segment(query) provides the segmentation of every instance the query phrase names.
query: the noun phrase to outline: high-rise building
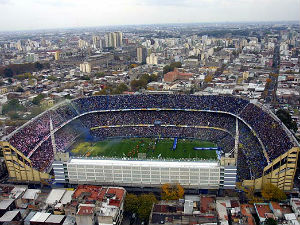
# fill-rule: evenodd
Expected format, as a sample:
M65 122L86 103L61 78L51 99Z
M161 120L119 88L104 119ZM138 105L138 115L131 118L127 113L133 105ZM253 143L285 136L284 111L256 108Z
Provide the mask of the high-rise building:
M89 46L88 42L84 40L80 39L79 38L78 43L79 48L85 48Z
M91 73L91 64L87 62L83 62L85 63L80 64L80 71L86 73Z
M140 48L137 48L137 59L138 63L146 63L147 53L147 49L142 47L138 47Z
M100 41L99 43L100 37L98 36L93 36L92 39L93 44L93 48L99 48L100 46Z
M121 47L122 45L122 41L123 37L122 32L110 32L105 35L105 42L106 47L112 47L116 48L117 47Z
M60 51L56 51L54 55L56 61L60 59Z
M146 63L152 65L157 65L158 63L157 56L153 53L151 53L146 59Z
M110 46L116 48L117 46L117 35L114 31L113 33L111 33L112 42L112 46Z
M121 47L123 44L123 36L122 32L116 32L117 36L117 47Z

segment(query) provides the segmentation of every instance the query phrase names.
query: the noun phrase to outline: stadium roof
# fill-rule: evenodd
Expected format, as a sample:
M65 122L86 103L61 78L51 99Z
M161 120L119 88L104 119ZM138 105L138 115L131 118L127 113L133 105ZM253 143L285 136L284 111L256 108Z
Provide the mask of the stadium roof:
M211 167L209 168L214 168L218 166L220 164L216 161L204 161L206 160L200 161L168 161L160 160L162 161L154 160L129 160L101 159L90 159L84 158L80 159L76 158L71 158L69 161L68 165L72 165L72 164L76 165L80 164L85 165L110 165L123 166L121 165L128 166L128 165L135 166L139 166L143 167L143 166L147 167L151 166L156 167L161 167L168 168L177 167L175 168L181 167L206 168Z

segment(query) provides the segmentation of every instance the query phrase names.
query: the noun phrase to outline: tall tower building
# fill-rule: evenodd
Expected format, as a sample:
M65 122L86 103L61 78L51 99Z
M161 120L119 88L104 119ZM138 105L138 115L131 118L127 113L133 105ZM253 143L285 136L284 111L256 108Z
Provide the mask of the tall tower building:
M123 44L123 36L122 32L116 32L117 36L117 47L121 47Z
M122 44L123 35L122 32L110 32L105 35L105 43L106 47L114 47L114 48L122 46L123 42Z
M138 47L140 48L137 48L137 59L138 63L146 63L147 53L147 49L142 47Z
M110 46L116 48L117 46L117 33L113 32L112 34L111 32L112 38L112 46Z
M56 51L54 55L56 61L60 59L60 51Z
M156 55L153 53L151 53L146 59L146 63L152 65L157 65L158 64L158 60Z
M97 48L101 47L99 46L100 44L99 39L100 41L100 37L98 36L93 36L92 39L93 44L93 48Z

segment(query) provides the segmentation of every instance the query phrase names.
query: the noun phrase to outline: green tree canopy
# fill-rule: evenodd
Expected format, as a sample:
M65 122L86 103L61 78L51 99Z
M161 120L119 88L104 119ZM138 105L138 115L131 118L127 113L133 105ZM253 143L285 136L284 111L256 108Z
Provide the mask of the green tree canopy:
M125 211L133 213L137 213L138 217L142 220L147 221L150 215L152 208L153 204L157 202L157 200L154 194L152 193L148 193L150 194L142 194L138 196L133 194L127 194L126 198L125 199Z
M128 86L124 83L119 84L113 91L113 94L122 94L124 92L129 90Z
M98 79L99 78L105 77L105 73L103 72L97 72L99 73L95 73L95 75Z
M131 90L133 91L137 91L142 88L146 89L147 88L147 84L151 82L156 81L158 80L158 76L153 74L151 75L147 74L143 74L139 79L132 80L131 83Z
M3 114L6 114L10 112L24 111L25 109L25 107L24 106L20 104L18 99L13 99L7 102L7 103L3 105L3 109L2 110Z
M169 65L166 65L163 69L163 74L165 74L169 72L174 71L175 68L180 68L182 67L182 63L180 62L174 62Z
M18 88L17 86L16 92L24 92L24 89L23 88L19 86Z
M39 94L39 95L35 97L32 101L33 104L38 105L39 105L41 101L42 101L45 96L44 94Z
M12 77L16 75L23 74L29 72L37 71L41 70L45 68L50 68L50 64L49 63L45 63L35 62L37 63L33 63L15 64L11 64L7 66L0 67L0 75L4 77Z
M150 215L152 208L153 204L157 202L157 200L154 194L152 193L148 194L144 194L140 195L138 199L139 199L138 215L141 220L143 220L147 221Z
M276 225L279 223L277 221L272 218L267 218L264 223L266 225Z
M124 206L125 211L133 213L137 213L138 209L139 201L138 196L133 194L127 194L125 199L125 203Z
M270 200L277 201L281 201L286 199L287 197L285 193L280 189L276 186L270 183L267 183L263 184L261 193L263 198L266 200L272 201Z
M13 77L13 72L11 68L5 68L4 71L4 77Z

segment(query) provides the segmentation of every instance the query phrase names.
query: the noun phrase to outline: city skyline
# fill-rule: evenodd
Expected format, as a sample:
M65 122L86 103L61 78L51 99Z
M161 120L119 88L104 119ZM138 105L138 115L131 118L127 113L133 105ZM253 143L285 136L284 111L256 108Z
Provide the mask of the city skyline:
M262 1L254 0L204 0L198 1L194 0L174 1L153 1L145 0L141 1L133 0L113 0L108 3L101 1L89 1L88 3L82 0L73 1L67 0L58 1L54 0L48 0L44 1L36 0L28 0L24 1L16 0L0 0L2 11L0 19L7 22L0 24L0 31L36 30L41 29L72 28L103 26L155 24L174 23L205 23L209 22L213 23L226 22L253 22L276 21L299 21L299 15L298 11L300 5L298 0L289 0L285 1L273 0L266 0Z

